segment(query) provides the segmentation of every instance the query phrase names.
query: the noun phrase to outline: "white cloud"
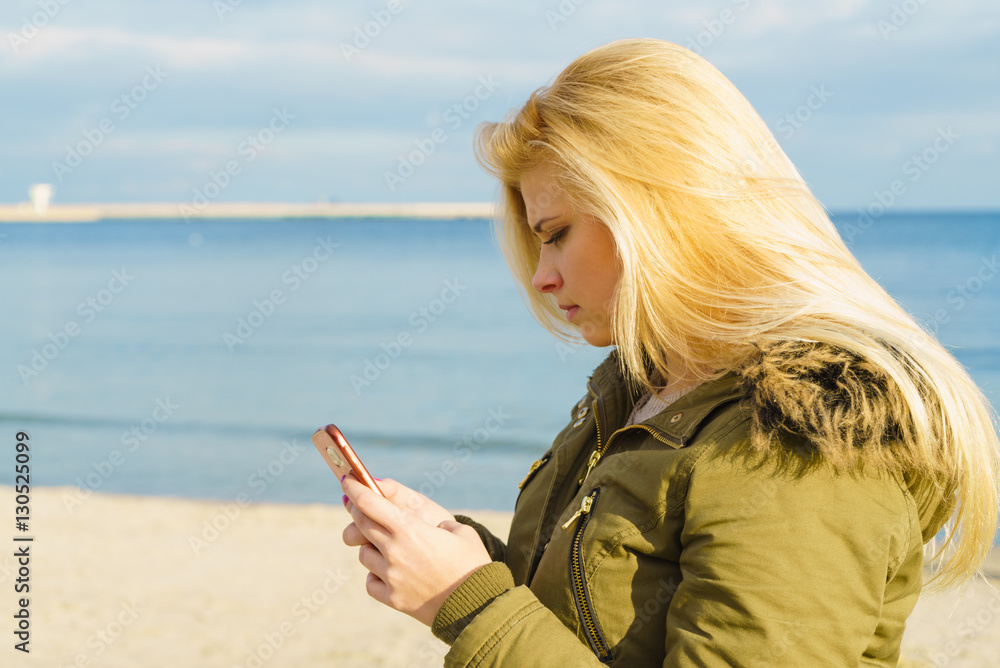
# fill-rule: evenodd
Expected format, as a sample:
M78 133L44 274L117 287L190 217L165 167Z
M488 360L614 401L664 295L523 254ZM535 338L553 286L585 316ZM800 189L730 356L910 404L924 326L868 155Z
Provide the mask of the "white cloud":
M799 105L810 86L827 83L837 96L793 139L797 154L814 166L813 177L839 184L835 170L850 158L876 174L892 169L940 123L950 121L968 137L962 145L985 155L995 151L1000 139L998 55L1000 51L1000 19L993 0L929 0L885 40L876 26L901 2L857 0L805 3L800 0L717 0L700 4L639 0L623 4L587 0L552 30L544 12L560 8L560 1L496 3L413 1L348 62L341 49L385 2L381 0L365 5L309 0L244 2L221 22L208 0L73 2L15 54L7 45L0 61L0 86L33 91L0 107L0 121L19 130L0 142L0 200L27 187L13 182L32 153L43 167L105 115L115 97L131 89L147 64L160 64L171 76L118 130L100 150L117 165L142 164L152 182L159 168L165 183L173 179L172 169L211 168L233 152L243 129L264 121L272 105L286 105L303 119L274 145L272 155L294 179L295 161L347 160L356 167L350 175L355 185L375 174L430 127L441 124L444 111L473 91L479 78L493 76L501 87L454 136L436 169L424 172L428 188L439 193L466 177L457 158L475 122L499 117L588 49L623 37L654 36L685 44L728 10L736 17L703 50L704 56L729 76L771 121ZM36 0L15 3L15 12L35 11ZM15 31L22 21L20 12L5 22ZM88 187L101 187L97 171ZM385 190L375 182L368 192ZM422 181L409 183L415 194Z
M243 65L260 57L248 41L204 37L186 38L144 34L119 28L51 26L44 29L25 46L11 64L15 68L21 66L37 70L46 67L55 67L67 63L83 63L124 56L137 56L144 62L154 61L180 69Z

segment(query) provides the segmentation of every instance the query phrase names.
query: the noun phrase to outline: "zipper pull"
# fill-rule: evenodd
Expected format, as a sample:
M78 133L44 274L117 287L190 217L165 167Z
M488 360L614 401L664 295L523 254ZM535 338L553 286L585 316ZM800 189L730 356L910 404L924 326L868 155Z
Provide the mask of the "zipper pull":
M567 529L577 518L590 512L593 501L593 493L583 498L581 506L569 519L566 523L562 525L562 529Z
M532 476L537 469L545 462L547 458L543 458L534 461L531 465L529 471L526 476L518 486L519 489L523 489L523 488Z
M587 468L582 478L578 481L578 485L582 485L593 469L594 469L601 458L601 453L597 450L595 450L590 457Z

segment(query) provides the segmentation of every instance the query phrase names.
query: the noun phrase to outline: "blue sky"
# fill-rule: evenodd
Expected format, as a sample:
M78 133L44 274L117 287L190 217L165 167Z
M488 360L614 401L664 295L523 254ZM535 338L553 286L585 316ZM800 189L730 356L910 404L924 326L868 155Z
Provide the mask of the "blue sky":
M53 182L56 202L193 201L200 195L219 201L485 201L495 197L495 185L477 166L470 145L478 122L500 119L583 51L624 37L655 37L693 46L735 82L755 106L822 202L830 209L851 211L875 201L899 180L907 185L893 204L900 209L1000 208L1000 13L994 0L829 0L715 0L711 2L613 2L609 0L344 2L220 0L123 1L101 0L6 0L0 12L0 203L24 201L30 183Z

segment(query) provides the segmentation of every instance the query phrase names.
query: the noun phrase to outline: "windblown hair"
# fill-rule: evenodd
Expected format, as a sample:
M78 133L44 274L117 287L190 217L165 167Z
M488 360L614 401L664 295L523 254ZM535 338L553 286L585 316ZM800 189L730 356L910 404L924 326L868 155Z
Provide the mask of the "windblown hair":
M654 391L665 384L669 359L691 377L708 380L741 368L757 399L757 424L788 428L816 427L818 454L842 471L874 466L902 473L916 490L917 503L937 495L952 514L944 547L936 556L939 586L961 582L974 574L990 548L997 521L998 442L994 411L964 368L864 271L763 121L734 85L709 63L683 47L651 38L613 42L582 55L503 122L482 124L477 133L476 157L502 184L495 234L535 318L558 337L579 341L579 332L562 317L554 297L531 288L541 244L529 228L519 182L524 174L544 164L552 169L554 185L580 215L594 216L610 230L622 269L612 308L611 331L625 375L637 386ZM781 354L816 346L830 350L833 367L780 369ZM769 388L778 373L794 374L807 382L793 386L810 397L773 397L791 385ZM760 455L775 454L781 443L759 430L751 444ZM754 377L762 355L770 355L769 373ZM828 407L789 415L788 406ZM840 392L841 402L834 407L823 393ZM784 411L768 411L769 400ZM857 383L841 382L848 372Z

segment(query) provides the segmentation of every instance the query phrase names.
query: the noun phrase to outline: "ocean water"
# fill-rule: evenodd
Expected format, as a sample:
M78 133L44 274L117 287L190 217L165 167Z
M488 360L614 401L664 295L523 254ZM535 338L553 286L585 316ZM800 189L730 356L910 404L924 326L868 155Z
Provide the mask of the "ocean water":
M528 314L484 221L369 220L249 221L110 221L82 224L9 224L0 226L0 277L4 290L0 335L0 427L10 443L19 429L31 434L33 485L75 485L85 491L258 501L339 503L340 488L309 442L312 431L328 422L339 425L377 477L394 477L453 508L511 509L524 473L564 424L571 406L584 394L586 378L608 351L556 343ZM934 331L968 369L995 406L1000 406L1000 280L994 280L1000 245L1000 214L888 214L862 229L853 215L834 219L864 267L910 312ZM0 457L0 483L13 484L14 456L9 448L6 464Z

